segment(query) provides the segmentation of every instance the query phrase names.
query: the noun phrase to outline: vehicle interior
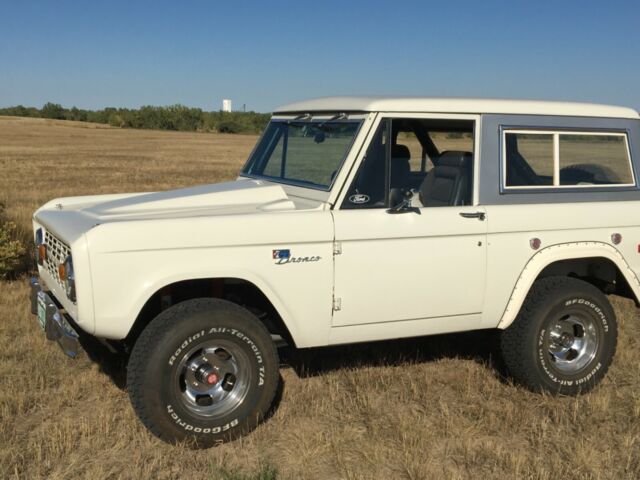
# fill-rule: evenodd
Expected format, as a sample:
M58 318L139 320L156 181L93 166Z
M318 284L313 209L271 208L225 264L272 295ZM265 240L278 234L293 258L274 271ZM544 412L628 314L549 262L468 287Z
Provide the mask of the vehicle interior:
M473 122L453 120L394 119L383 121L369 147L364 160L342 208L374 208L393 207L409 197L413 197L412 203L427 207L457 206L470 204L472 200L473 156ZM391 139L390 146L387 138Z

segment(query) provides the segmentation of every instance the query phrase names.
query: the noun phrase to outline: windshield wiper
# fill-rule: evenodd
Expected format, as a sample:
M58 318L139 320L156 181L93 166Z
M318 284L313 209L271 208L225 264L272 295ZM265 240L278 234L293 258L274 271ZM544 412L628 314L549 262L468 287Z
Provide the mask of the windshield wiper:
M318 124L318 128L322 128L324 127L326 123L338 120L346 119L348 117L346 113L339 113L328 119Z
M340 113L333 116L328 119L321 122L316 125L317 128L325 128L326 123L334 121L348 118L348 115L345 113ZM300 121L310 121L313 119L313 115L310 113L304 113L297 116L292 119L287 121L289 125L293 122Z
M306 121L312 119L312 115L309 113L305 113L293 118L293 121L297 121L302 120Z

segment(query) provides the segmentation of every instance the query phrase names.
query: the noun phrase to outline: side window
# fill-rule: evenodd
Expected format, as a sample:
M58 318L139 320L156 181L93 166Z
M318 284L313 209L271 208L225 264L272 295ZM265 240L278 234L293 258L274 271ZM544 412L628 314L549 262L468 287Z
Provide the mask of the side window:
M544 188L618 186L634 185L634 181L626 135L622 133L566 132L506 131L503 138L504 166L504 188Z
M560 185L609 185L624 184L628 185L634 183L630 165L625 135L591 135L587 136L579 135L559 135L559 167Z
M389 125L387 120L383 120L380 124L368 147L364 158L361 164L357 175L342 205L342 209L365 208L382 208L386 206L385 190L386 180L385 169L388 146Z
M410 171L414 173L422 172L426 172L432 169L434 165L432 160L425 152L416 135L413 131L403 131L398 133L396 140L397 145L406 147L406 154L410 161L409 160Z
M474 139L472 131L438 131L434 132L430 132L429 135L439 152L449 151L465 151L472 152Z
M505 133L506 151L506 186L528 186L553 185L554 153L554 142L552 134Z
M398 118L382 120L368 148L353 182L342 205L343 209L366 208L390 208L410 200L413 207L435 207L468 205L472 202L473 155L474 121Z

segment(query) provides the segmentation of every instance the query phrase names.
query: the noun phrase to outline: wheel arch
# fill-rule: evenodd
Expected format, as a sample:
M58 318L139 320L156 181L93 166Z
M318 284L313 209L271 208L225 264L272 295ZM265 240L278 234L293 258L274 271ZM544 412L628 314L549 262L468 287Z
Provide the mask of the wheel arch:
M561 275L574 277L582 279L596 286L605 293L617 293L631 298L638 304L640 300L640 283L636 275L626 262L621 253L611 245L600 242L574 242L554 245L544 248L531 257L518 278L497 328L504 329L513 323L528 293L536 280L553 275Z
M265 325L272 335L280 336L287 344L295 347L295 340L296 328L291 322L287 311L275 293L270 290L258 279L235 276L216 276L214 277L201 277L167 281L155 286L149 291L137 310L136 316L127 335L123 341L127 349L131 348L140 334L153 318L166 309L181 302L197 298L217 298L229 301L246 308L253 313Z

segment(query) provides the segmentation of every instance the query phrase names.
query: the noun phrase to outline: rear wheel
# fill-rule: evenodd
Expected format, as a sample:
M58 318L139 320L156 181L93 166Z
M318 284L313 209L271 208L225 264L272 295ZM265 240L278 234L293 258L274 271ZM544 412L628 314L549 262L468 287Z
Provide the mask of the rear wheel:
M506 366L513 378L519 383L533 390L560 394L573 395L591 390L605 375L615 354L617 338L617 325L614 312L606 296L591 284L570 277L548 277L536 282L529 293L514 323L501 334L501 347Z
M145 426L161 439L170 442L190 440L203 447L235 438L253 429L265 415L272 403L279 378L277 351L266 328L256 317L244 308L226 301L214 299L197 299L184 302L167 309L152 321L141 334L132 351L127 371L127 381L130 398L137 414Z

